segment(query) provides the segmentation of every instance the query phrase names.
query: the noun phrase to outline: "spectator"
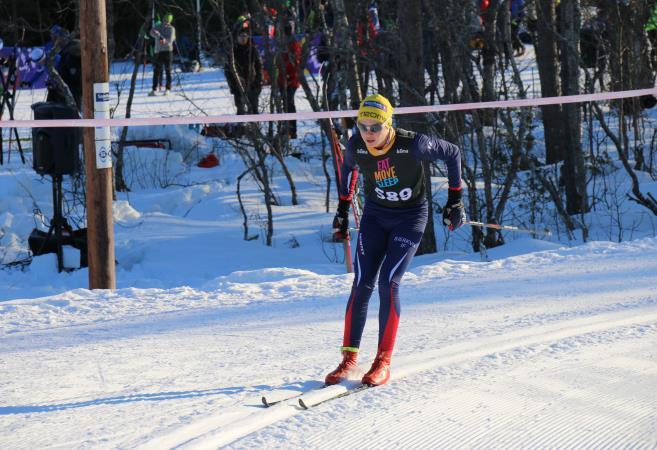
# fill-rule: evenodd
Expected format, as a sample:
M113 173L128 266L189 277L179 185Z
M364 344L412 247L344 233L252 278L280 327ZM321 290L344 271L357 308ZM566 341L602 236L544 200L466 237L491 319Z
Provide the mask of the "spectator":
M166 14L162 23L157 25L151 30L150 34L155 40L155 52L153 64L153 79L152 90L148 96L155 96L162 77L163 68L166 76L165 95L169 95L172 84L172 76L173 48L176 38L175 28L171 25L173 18L173 14Z
M525 16L525 4L524 0L512 0L510 6L511 28L511 33L512 45L516 56L521 56L526 52L523 44L519 37L520 26Z
M262 62L257 48L252 41L248 22L240 22L236 30L236 40L233 47L234 69L228 60L225 66L225 72L227 80L231 93L234 97L237 114L258 114L258 103L262 85Z
M296 112L295 101L294 99L296 91L300 86L300 82L298 74L301 66L301 47L294 36L292 23L289 22L284 25L284 36L286 44L286 48L280 55L278 63L278 76L277 83L283 97L283 106L284 112L291 113ZM289 128L288 127L290 139L297 139L297 125L296 120L287 121Z
M82 86L81 53L80 41L77 39L73 39L67 30L58 25L54 25L50 30L50 33L53 44L53 51L58 52L58 62L55 67L64 82L70 90L78 109L81 110ZM66 103L66 96L51 80L48 84L48 90L47 101L54 102L62 102Z

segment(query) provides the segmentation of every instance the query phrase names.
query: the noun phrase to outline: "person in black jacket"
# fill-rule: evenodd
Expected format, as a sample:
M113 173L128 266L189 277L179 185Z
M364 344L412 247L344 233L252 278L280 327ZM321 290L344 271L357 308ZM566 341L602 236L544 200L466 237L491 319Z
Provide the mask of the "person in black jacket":
M262 87L262 61L257 48L252 41L248 22L244 22L236 29L235 42L233 47L234 65L234 69L229 58L225 65L225 74L231 93L234 97L235 103L237 110L237 114L257 114L259 98Z
M52 50L57 51L59 48L59 61L56 67L58 73L69 88L79 111L81 108L82 86L81 55L80 41L72 38L69 32L56 24L50 31L51 37L54 45ZM48 85L48 90L47 101L65 103L65 95L51 81Z

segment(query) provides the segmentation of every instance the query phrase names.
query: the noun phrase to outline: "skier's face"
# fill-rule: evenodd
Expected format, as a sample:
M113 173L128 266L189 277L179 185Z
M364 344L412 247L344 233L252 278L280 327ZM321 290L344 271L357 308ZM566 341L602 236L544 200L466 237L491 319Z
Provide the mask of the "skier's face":
M241 45L246 45L247 41L248 43L249 35L246 33L242 32L238 34L238 43Z
M381 147L385 144L388 134L389 128L385 125L373 119L362 119L358 121L357 125L362 138L368 147Z

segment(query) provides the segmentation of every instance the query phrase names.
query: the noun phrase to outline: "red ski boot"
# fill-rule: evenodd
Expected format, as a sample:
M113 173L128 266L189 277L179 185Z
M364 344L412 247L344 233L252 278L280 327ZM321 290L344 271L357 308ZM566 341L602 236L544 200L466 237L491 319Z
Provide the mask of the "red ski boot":
M367 385L374 386L382 385L387 383L390 377L390 365L392 353L391 351L383 351L379 350L375 359L369 371L362 377L362 383Z
M325 379L325 385L334 385L339 383L344 380L348 379L349 375L354 371L358 369L357 362L357 357L358 355L357 351L342 350L343 359L336 369L327 375Z

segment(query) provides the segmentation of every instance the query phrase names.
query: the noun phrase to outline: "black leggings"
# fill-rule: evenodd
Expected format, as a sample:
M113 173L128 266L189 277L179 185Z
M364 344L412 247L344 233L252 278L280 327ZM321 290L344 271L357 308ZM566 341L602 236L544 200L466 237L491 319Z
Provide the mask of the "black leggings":
M156 54L153 63L153 83L152 90L156 91L161 83L162 79L162 70L164 69L166 76L166 89L170 91L172 84L172 63L173 57L171 51L164 51Z

